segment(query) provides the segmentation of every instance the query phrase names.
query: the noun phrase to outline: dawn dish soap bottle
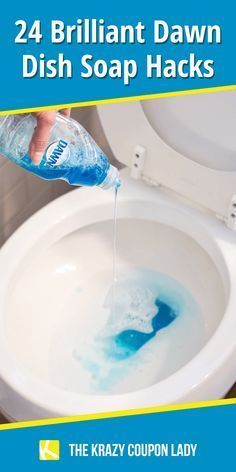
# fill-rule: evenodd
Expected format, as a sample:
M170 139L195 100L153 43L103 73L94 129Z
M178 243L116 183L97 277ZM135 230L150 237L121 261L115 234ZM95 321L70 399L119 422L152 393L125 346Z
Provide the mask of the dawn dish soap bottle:
M81 186L98 186L107 189L113 187L118 188L120 184L118 169L110 164L107 158L86 130L77 122L71 118L67 118L58 113L50 135L48 145L44 153L43 158L39 165L35 165L28 154L29 144L36 125L36 119L32 114L22 115L14 115L0 116L0 154L6 157L16 164L44 179L49 180L63 179L72 185Z

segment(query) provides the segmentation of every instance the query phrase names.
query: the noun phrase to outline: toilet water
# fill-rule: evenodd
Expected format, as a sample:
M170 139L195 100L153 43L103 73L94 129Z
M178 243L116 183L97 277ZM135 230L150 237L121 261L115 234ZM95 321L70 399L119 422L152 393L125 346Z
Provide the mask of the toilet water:
M180 366L183 359L195 352L195 341L199 347L203 341L204 326L200 309L191 294L175 280L165 274L144 268L138 267L124 273L119 272L119 280L117 276L117 198L118 189L115 189L113 233L112 277L111 286L100 308L96 312L94 319L100 326L97 331L92 329L92 335L86 334L86 339L73 350L72 355L78 366L79 381L84 392L94 394L103 394L120 393L145 387L172 373ZM103 327L97 320L104 320ZM191 339L191 332L195 340Z
M161 329L169 325L175 318L178 314L167 304L157 298L155 298L152 312L153 316L150 322L150 326L148 332L145 332L144 320L147 315L140 312L137 320L141 321L140 331L133 329L125 329L120 331L113 337L109 341L105 349L107 349L110 343L108 354L115 359L123 359L132 355L151 339ZM116 187L114 193L113 233L113 260L112 283L112 294L111 311L113 319L116 319L116 292L117 276L116 272L117 232L117 200L119 187ZM141 294L141 289L135 290L130 286L130 294L133 306L137 305L140 301L140 294L145 298L145 294ZM125 320L125 326L131 314L127 313L127 320ZM141 305L141 311L146 309ZM117 313L118 318L121 317Z
M67 390L88 394L109 395L135 391L152 385L168 377L182 367L199 351L206 341L206 332L205 319L200 308L190 292L175 279L166 274L144 266L134 266L123 250L119 252L117 220L117 192L116 190L114 207L113 236L110 255L110 271L106 261L104 270L100 265L88 278L81 274L81 280L67 299L61 315L62 322L54 332L51 353L50 374L54 383ZM108 247L106 239L98 232L97 238L93 232L94 244L98 244L98 248Z
M96 311L94 321L103 319L103 323L98 330L91 328L91 337L87 331L83 342L78 343L72 352L72 357L77 364L78 386L74 387L91 394L110 394L127 392L146 387L172 374L196 353L196 348L204 344L204 323L199 306L189 292L174 279L162 273L144 268L136 268L123 274L119 272L119 278L115 284L115 297L111 286L100 310Z

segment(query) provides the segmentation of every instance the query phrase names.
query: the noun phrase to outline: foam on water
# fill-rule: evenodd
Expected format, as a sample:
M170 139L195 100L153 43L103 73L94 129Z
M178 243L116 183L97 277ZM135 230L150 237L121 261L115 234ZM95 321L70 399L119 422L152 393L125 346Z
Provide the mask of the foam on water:
M164 274L149 270L137 268L120 278L116 284L114 300L113 286L109 291L103 305L102 311L106 311L106 316L99 314L106 320L103 327L89 339L88 332L86 342L74 349L72 354L78 365L80 373L85 374L86 391L90 393L119 393L144 387L153 383L160 377L165 377L165 369L167 376L175 370L179 363L186 355L191 356L191 350L195 344L191 339L191 335L200 345L204 338L204 325L199 307L189 292L181 286L178 282Z

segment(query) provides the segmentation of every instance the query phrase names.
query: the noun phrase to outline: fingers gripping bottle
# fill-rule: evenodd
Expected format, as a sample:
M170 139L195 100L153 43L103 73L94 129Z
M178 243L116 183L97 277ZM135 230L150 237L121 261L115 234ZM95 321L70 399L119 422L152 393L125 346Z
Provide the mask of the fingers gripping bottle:
M18 165L22 167L44 179L50 180L63 179L72 185L81 186L99 186L106 189L112 187L118 187L120 183L118 169L112 166L109 162L105 155L85 129L73 119L64 117L58 113L49 138L49 143L44 153L42 161L39 165L35 165L28 154L29 144L36 125L36 119L32 114L22 115L14 115L0 116L0 153Z

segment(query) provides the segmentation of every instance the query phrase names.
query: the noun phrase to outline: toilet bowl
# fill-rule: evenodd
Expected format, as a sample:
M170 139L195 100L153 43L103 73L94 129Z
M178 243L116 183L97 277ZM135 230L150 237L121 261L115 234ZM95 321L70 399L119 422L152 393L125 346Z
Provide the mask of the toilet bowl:
M158 334L158 345L147 374L140 371L134 355L122 387L89 392L85 379L80 376L81 349L89 333L102 331L107 314L100 311L99 306L112 282L113 264L114 192L93 188L79 188L57 199L35 214L13 234L0 251L0 409L10 419L17 420L130 409L152 406L222 398L235 381L236 373L236 315L236 236L234 230L234 189L236 182L236 166L232 158L234 151L229 128L222 130L221 141L218 132L211 133L212 122L202 112L204 108L215 115L214 105L217 100L217 110L229 108L229 118L233 99L227 95L201 97L201 121L197 120L200 97L187 97L187 101L143 104L139 102L101 107L99 113L103 126L115 155L127 167L121 171L122 187L118 194L117 219L117 254L116 269L118 278L140 267L148 271L162 274L188 291L196 302L200 312L200 324L189 324L184 331L180 322L171 339L166 328ZM155 117L160 105L165 126L156 128ZM166 124L172 119L172 129L177 128L177 133L166 134ZM190 111L195 112L190 124L186 117ZM186 116L180 120L179 112L185 107ZM194 152L192 156L190 143L194 143ZM196 146L199 147L199 161ZM181 148L184 139L185 149Z

